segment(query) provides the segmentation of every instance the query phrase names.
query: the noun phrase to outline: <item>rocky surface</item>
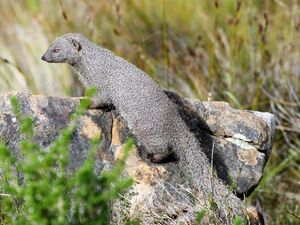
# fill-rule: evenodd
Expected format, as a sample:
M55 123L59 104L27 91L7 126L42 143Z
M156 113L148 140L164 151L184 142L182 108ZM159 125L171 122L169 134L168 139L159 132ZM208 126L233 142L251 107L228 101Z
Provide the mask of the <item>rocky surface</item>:
M259 112L245 111L233 109L226 102L203 102L193 99L184 99L171 92L166 92L170 99L176 103L182 117L203 147L207 156L216 170L218 175L226 184L237 187L235 191L238 196L243 197L248 196L258 184L262 176L263 170L270 154L275 129L274 118L272 114ZM162 164L152 164L142 159L139 153L139 149L136 149L128 161L126 171L129 175L133 176L136 182L126 199L128 214L142 212L145 224L154 219L161 220L167 224L176 224L180 221L186 222L193 219L195 213L205 206L201 199L201 193L196 193L180 173L176 161L171 159L167 162ZM19 154L18 142L20 138L17 121L11 110L10 95L17 95L20 101L22 114L33 116L34 121L35 135L34 139L39 145L49 146L62 128L67 126L71 114L80 100L79 98L70 98L37 96L24 93L9 93L0 96L0 139L6 143L18 158ZM122 145L130 133L125 124L115 111L89 110L86 115L82 116L74 133L70 150L70 169L74 170L82 164L86 157L90 139L100 133L102 137L102 142L99 151L100 158L97 162L97 168L101 169L106 166L111 166L116 158L121 154ZM116 223L121 222L120 214L115 213L114 219ZM114 207L121 207L122 201L114 203ZM166 217L161 217L161 212L164 212Z

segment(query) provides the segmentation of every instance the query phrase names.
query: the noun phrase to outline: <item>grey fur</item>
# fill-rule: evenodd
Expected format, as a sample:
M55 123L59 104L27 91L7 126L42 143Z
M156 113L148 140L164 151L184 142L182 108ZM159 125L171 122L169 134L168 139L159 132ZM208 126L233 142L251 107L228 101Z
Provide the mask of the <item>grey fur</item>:
M146 153L149 155L159 156L158 159L166 158L170 153L175 152L179 159L180 167L185 174L191 177L193 182L202 190L207 200L212 196L214 201L217 205L223 218L227 217L228 208L231 208L233 214L244 215L244 207L241 201L233 194L228 189L215 175L211 178L209 169L210 165L198 142L181 118L174 103L170 101L161 88L144 72L122 58L115 55L110 51L96 45L80 34L74 33L69 33L57 38L50 46L42 58L44 60L48 62L64 62L70 64L78 73L81 81L85 87L94 86L98 90L93 101L93 107L101 107L112 104L127 123L129 128L145 148ZM211 182L213 182L213 190L211 190ZM54 49L60 49L55 52Z

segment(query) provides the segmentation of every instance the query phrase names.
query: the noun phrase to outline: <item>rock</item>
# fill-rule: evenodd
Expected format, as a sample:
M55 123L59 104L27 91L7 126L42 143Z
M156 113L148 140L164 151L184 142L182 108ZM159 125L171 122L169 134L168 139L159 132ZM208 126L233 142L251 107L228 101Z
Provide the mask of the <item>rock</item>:
M5 94L0 97L0 140L4 141L17 158L21 155L20 152L19 145L20 137L18 123L16 118L11 109L10 98L12 95L16 95L20 102L21 113L24 115L33 117L33 122L35 133L34 140L38 145L46 147L50 145L55 139L57 137L60 130L68 125L70 116L75 109L79 102L80 98L71 98L35 96L27 93L8 93L10 94ZM74 133L70 149L70 169L74 170L82 165L87 156L87 151L89 148L89 142L97 133L102 135L101 149L109 149L111 140L112 118L111 113L100 112L93 110L89 110L87 114L82 116L78 122L78 126ZM103 160L110 156L103 155ZM97 165L97 167L103 167L101 165Z
M219 177L227 184L236 187L235 193L241 197L247 196L254 190L262 176L263 170L270 154L275 128L274 118L272 114L259 112L245 111L233 109L226 102L202 102L198 100L181 98L174 93L166 92L170 99L177 104L181 116L202 145L207 156L212 163ZM152 222L159 221L163 224L175 224L191 221L195 218L195 213L206 207L201 197L201 193L195 192L179 171L178 164L174 160L161 164L152 164L142 159L137 148L127 162L126 172L136 180L135 184L127 195L126 211L130 214L142 214L143 224L152 224ZM17 95L20 101L22 113L33 117L35 132L34 140L38 145L49 146L57 136L60 130L68 125L70 114L74 111L81 98L73 98L37 96L25 93L10 93L0 96L0 139L7 143L16 158L20 156L18 144L20 138L17 121L12 112L10 101L11 95ZM122 151L122 145L130 133L121 117L114 111L88 110L87 114L80 118L70 146L70 169L75 170L86 160L89 141L97 134L101 133L102 141L96 167L101 171L103 167L110 167ZM113 217L114 222L118 224L123 222L118 209L124 202L120 200L114 204ZM206 218L209 224L211 219Z
M264 167L270 154L275 130L275 119L273 115L268 113L238 110L231 108L227 102L204 102L194 99L183 99L171 92L167 92L168 96L183 109L181 115L184 120L198 138L209 159L213 159L213 164L220 178L229 185L236 184L237 186L236 192L238 196L249 196L258 184L262 176Z

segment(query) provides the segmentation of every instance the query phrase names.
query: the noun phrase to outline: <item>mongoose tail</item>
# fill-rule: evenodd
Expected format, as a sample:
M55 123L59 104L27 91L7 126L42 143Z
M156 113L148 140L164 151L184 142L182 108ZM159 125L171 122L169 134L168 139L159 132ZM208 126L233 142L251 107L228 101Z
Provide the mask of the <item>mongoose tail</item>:
M199 143L192 133L188 133L184 138L180 137L178 139L176 148L179 155L180 160L179 161L181 170L188 176L190 176L192 183L196 185L202 192L206 201L211 209L221 216L224 221L231 224L233 217L237 215L244 217L246 208L241 200L231 192L225 184L219 179L215 173L211 171L211 166L206 156L200 149ZM230 211L230 215L228 214Z
M180 117L177 107L166 95L156 82L155 82L144 72L122 58L115 55L110 51L96 45L80 34L70 33L57 38L50 46L46 52L42 57L43 60L53 63L66 63L72 66L73 69L78 72L79 78L85 87L95 86L97 91L93 99L93 107L100 107L109 105L113 105L127 123L128 127L138 140L145 148L146 155L159 156L158 158L162 159L173 153L179 156L180 168L187 176L191 177L193 183L199 187L206 197L207 202L211 196L211 200L217 204L221 216L227 220L228 216L226 214L228 207L232 209L234 214L243 215L244 208L241 201L237 197L230 193L226 187L215 175L211 176L209 163L198 142Z

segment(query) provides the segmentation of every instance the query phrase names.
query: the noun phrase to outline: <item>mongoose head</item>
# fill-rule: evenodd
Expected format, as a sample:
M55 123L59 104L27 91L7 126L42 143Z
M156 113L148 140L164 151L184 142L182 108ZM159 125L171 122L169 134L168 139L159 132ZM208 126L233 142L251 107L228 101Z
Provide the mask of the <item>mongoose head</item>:
M84 36L80 34L76 33L71 33L63 35L57 38L52 42L47 50L41 58L43 60L50 63L67 63L71 65L72 65L79 60L80 60L82 47L81 43L84 39Z

